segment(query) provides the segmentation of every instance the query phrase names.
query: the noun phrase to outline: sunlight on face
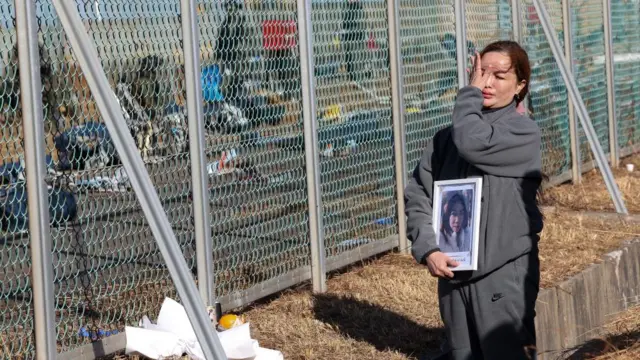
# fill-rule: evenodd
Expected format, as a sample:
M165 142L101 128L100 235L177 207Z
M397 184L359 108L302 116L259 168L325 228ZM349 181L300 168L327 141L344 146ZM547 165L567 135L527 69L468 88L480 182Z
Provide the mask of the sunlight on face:
M519 82L514 70L511 65L511 61L508 55L498 52L489 52L482 57L481 62L483 73L489 71L492 73L487 81L485 87L482 91L484 99L483 104L484 108L500 108L506 106L512 102L515 95L519 93L525 85L525 81Z
M453 206L453 208L450 214L449 221L449 225L453 232L458 233L462 230L462 225L464 220L465 214L465 210L463 204L456 202Z

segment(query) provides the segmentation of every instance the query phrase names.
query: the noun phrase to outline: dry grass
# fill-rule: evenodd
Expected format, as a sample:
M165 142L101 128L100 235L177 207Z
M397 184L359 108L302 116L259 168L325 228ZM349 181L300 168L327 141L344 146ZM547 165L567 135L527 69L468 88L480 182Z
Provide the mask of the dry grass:
M607 190L602 174L596 168L583 176L582 183L574 185L570 183L564 184L545 190L542 201L543 205L551 205L574 210L607 211L611 212L615 210L612 200ZM616 182L623 196L626 206L630 213L640 213L640 170L640 153L621 160L621 166L613 171ZM630 173L625 169L624 165L629 163L634 164L635 168L634 172Z
M605 335L590 341L582 345L572 354L568 358L568 360L588 359L599 360L633 360L640 359L640 306L636 306L619 315L610 323L604 327Z
M541 287L548 287L558 283L580 272L591 264L600 262L604 254L620 247L623 241L633 238L640 238L640 223L620 220L606 219L588 216L570 214L560 211L545 215L544 229L541 235L540 249L541 271Z
M359 267L329 280L327 294L313 295L307 291L287 293L269 304L251 309L246 314L252 325L253 335L265 347L278 349L284 353L287 359L414 359L428 350L437 349L442 332L437 306L436 281L428 275L425 269L406 256L391 254L371 262L366 267Z
M426 271L408 256L390 254L352 268L347 272L335 275L328 280L328 293L314 296L306 287L286 291L270 302L258 305L244 313L251 323L252 337L258 339L262 347L277 349L283 352L286 359L387 359L396 360L417 359L428 350L437 350L442 332L437 305L436 282ZM137 359L134 357L113 357L112 359Z

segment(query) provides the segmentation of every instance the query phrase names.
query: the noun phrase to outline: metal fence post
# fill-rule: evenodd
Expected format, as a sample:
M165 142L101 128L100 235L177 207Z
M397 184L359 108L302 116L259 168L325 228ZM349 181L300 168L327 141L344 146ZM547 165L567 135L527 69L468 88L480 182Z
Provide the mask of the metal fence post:
M563 56L556 32L551 23L549 15L543 3L539 0L533 0L534 6L537 12L546 37L549 43L555 59L569 94L575 105L577 114L588 140L598 166L603 176L606 185L618 213L628 214L625 204L614 178L593 126L589 115L573 76Z
M619 148L617 126L617 116L615 94L615 78L613 46L611 16L611 0L603 0L604 37L605 47L605 65L607 81L607 92L608 108L609 128L610 160L612 168L618 167L619 161Z
M312 280L313 291L318 293L326 292L326 270L324 235L322 217L323 213L320 184L320 166L318 150L316 99L315 89L313 49L311 13L312 5L310 0L297 0L298 33L299 39L301 83L303 114L304 127L305 161L307 177L308 205L308 212L310 236Z
M455 0L454 4L455 18L456 40L457 67L458 73L458 80L459 88L465 87L468 83L468 75L466 71L468 62L466 30L465 0Z
M181 3L184 62L185 70L187 112L189 127L189 138L193 195L193 207L195 231L197 265L198 287L202 298L206 305L213 305L215 301L215 290L213 268L213 257L208 190L208 180L205 172L206 166L204 151L205 147L202 92L199 74L200 70L199 32L195 0L182 0Z
M522 5L520 0L511 0L512 17L513 35L513 40L522 46L523 46L523 39L522 32L523 34L522 9ZM522 103L526 105L529 103L530 93L529 93L522 99Z
M406 185L407 178L406 167L406 142L405 131L404 86L403 71L401 51L401 42L399 28L399 0L387 0L388 20L388 27L390 62L390 70L393 116L394 150L394 156L397 203L398 231L399 240L398 244L400 252L405 253L410 252L408 239L406 233L406 225L404 195L404 189Z
M191 276L191 272L185 260L165 211L128 128L117 100L99 60L97 51L86 32L81 19L77 11L75 2L64 0L52 0L53 4L87 82L125 169L132 187L140 203L141 207L164 259L179 296L184 305L187 314L206 359L213 360L226 359L226 355Z
M520 44L522 43L521 14L521 7L520 0L511 0L512 17L513 35L513 40Z
M578 130L578 123L575 114L575 108L570 97L568 99L568 115L570 139L570 150L572 166L571 167L573 183L580 183L582 179L580 144L580 140ZM571 34L572 30L571 13L571 9L570 0L562 0L563 12L564 53L566 62L569 70L573 73L573 38Z
M56 341L56 327L54 307L55 301L52 251L47 187L45 183L45 140L43 115L42 84L40 74L40 62L35 1L25 0L15 0L15 7L18 50L24 149L30 240L32 267L32 285L36 350L36 358L46 360L55 358L57 354Z

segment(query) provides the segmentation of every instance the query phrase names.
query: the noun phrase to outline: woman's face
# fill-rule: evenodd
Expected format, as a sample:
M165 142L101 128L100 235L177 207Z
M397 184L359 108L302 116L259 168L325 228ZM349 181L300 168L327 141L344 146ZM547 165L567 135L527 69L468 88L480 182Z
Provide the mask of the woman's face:
M486 108L500 108L506 106L512 102L515 95L519 93L525 85L525 81L519 82L515 71L512 67L510 57L506 54L498 52L488 52L482 57L481 62L483 73L487 71L491 73L482 92L484 98L483 105Z
M464 207L461 203L457 202L453 206L449 218L449 225L453 232L457 233L461 231L463 222L465 215L465 211Z

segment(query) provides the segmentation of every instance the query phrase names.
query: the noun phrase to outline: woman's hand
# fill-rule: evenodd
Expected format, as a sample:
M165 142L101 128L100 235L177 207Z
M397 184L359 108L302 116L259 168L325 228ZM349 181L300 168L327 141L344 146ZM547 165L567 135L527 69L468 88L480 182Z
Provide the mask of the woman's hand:
M456 267L460 264L458 262L452 259L447 255L439 251L437 251L430 254L426 259L427 266L431 275L435 277L449 278L453 278L454 276L453 272L448 267Z
M481 58L480 54L476 51L475 55L471 57L472 64L470 74L470 84L482 90L485 88L488 79L491 74L491 72L487 69L483 71L481 62Z

